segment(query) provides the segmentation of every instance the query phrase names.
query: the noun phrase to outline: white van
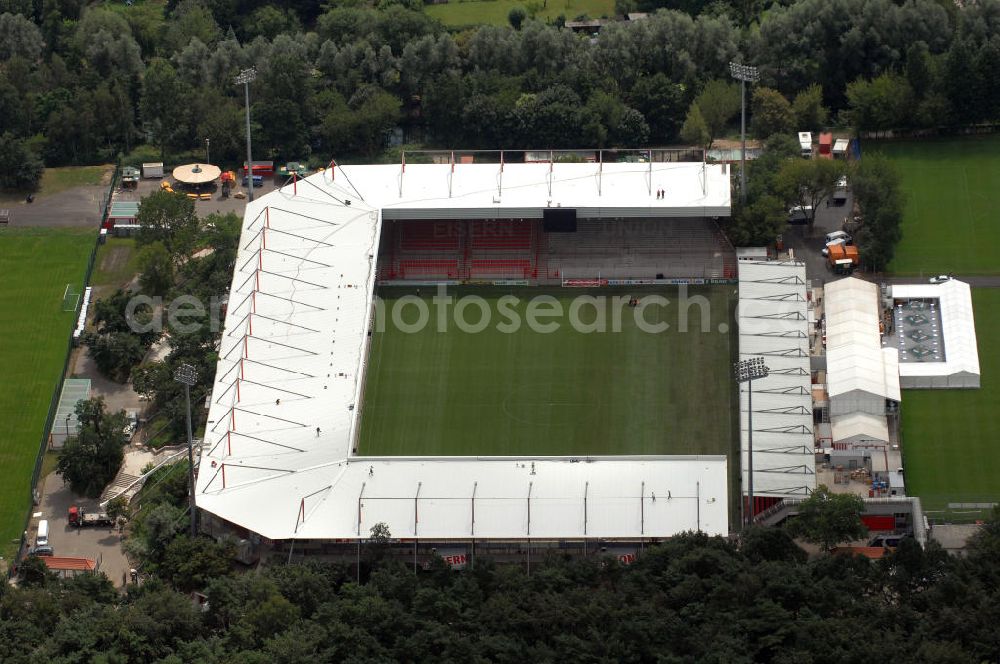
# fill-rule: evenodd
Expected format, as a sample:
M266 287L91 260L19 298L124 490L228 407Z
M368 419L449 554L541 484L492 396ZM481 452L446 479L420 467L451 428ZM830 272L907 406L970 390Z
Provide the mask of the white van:
M36 546L48 546L49 526L48 521L43 519L39 523L36 536Z
M851 240L850 234L844 231L835 231L830 233L826 234L825 239L825 243L828 245L833 242L840 241L847 242Z

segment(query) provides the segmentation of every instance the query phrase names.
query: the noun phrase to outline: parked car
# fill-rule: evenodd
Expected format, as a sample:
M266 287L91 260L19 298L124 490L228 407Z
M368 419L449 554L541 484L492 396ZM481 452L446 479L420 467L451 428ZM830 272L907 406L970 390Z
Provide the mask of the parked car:
M837 240L842 240L848 243L852 241L851 235L845 231L839 230L841 231L834 231L826 234L825 239L826 245Z
M42 546L36 546L30 550L29 555L40 556L46 556L50 557L54 555L53 547L48 545Z
M930 278L928 283L935 284L939 284L944 283L951 280L953 278L949 275L938 275Z

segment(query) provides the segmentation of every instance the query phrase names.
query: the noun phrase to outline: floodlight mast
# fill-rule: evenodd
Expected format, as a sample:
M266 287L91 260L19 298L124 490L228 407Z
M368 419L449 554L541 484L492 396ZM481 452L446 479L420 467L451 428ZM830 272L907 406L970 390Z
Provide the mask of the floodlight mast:
M245 91L246 142L247 158L247 172L246 172L248 187L248 202L252 202L254 197L254 188L251 149L251 128L250 119L249 86L250 82L254 81L256 77L256 71L255 66L247 69L242 70L236 78L236 83L244 85Z
M731 75L741 83L741 149L740 172L740 201L745 203L746 197L745 163L746 159L746 128L745 124L746 114L746 82L753 83L759 81L759 70L754 66L730 62Z
M744 522L747 527L751 525L753 520L754 501L753 486L752 408L752 384L753 380L765 378L769 375L769 368L761 356L744 360L740 360L734 363L734 376L738 384L747 383L748 387L748 452L747 459L748 495L749 513L744 512Z
M189 468L190 524L191 536L195 538L197 530L193 451L193 441L190 400L190 388L197 383L197 370L189 364L181 364L175 369L174 380L184 385L186 401L186 416Z

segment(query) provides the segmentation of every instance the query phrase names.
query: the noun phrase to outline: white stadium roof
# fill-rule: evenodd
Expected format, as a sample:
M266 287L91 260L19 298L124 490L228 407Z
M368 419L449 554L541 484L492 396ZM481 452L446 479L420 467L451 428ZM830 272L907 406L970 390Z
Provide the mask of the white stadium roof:
M591 216L695 216L729 214L729 178L719 166L672 164L603 164L603 175L594 164L506 164L501 177L498 165L420 165L397 166L339 166L286 186L247 205L197 477L197 502L200 509L273 540L367 538L374 522L386 522L393 536L441 539L500 538L666 537L693 528L715 535L728 533L727 464L726 457L434 458L358 458L354 452L367 356L382 215L472 218L539 215L550 199ZM656 188L668 190L665 202L655 199Z
M945 362L899 362L899 373L902 386L906 388L980 388L980 368L970 284L952 279L940 284L912 284L891 286L893 300L922 299L938 299L945 353Z
M430 164L335 166L319 178L345 188L344 195L356 195L363 201L382 210L384 219L444 219L541 218L543 208L575 208L580 218L726 216L730 215L730 178L726 164L713 165L685 162L645 163L618 163ZM666 191L663 199L655 198L658 189Z
M742 359L763 357L770 371L768 377L752 382L754 496L786 497L807 495L815 489L814 440L809 343L808 300L805 264L801 262L739 261L739 354ZM740 386L740 416L743 486L747 488L748 417L750 397L747 384Z

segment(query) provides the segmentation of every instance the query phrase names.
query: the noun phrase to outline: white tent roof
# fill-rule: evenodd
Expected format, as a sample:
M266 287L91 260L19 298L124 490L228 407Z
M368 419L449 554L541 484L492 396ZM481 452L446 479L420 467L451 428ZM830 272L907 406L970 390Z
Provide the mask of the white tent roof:
M754 496L784 497L809 494L815 487L814 442L809 348L808 297L805 264L801 262L740 261L739 266L739 354L741 358L763 357L770 370L768 377L752 383ZM740 416L743 486L747 486L748 417L750 397L747 384L740 387Z
M899 364L900 375L904 377L927 377L963 374L979 377L980 368L970 284L952 279L940 284L918 284L896 285L892 287L893 299L938 299L945 347L945 362L904 362Z
M832 438L834 443L855 439L867 439L880 442L888 442L889 438L888 426L886 417L864 413L852 413L852 414L831 418Z
M897 401L901 399L898 369L898 354L883 352L879 327L878 288L875 284L852 277L826 283L825 299L828 393L832 398L855 391L867 392L878 397Z
M406 166L403 197L399 195L400 167L368 166L335 167L263 196L247 206L226 317L197 480L198 507L270 539L365 539L373 523L386 522L394 536L442 539L478 537L509 538L664 537L695 528L714 535L729 532L726 457L434 458L357 458L353 450L368 347L382 211L391 206L401 217L422 209L428 217L521 214L522 206L531 205L528 216L540 216L551 186L553 195L595 215L602 210L626 210L624 216L663 215L696 216L724 202L728 214L728 179L718 167L683 164L606 164L601 194L593 164L548 164L505 165L505 185L504 204L492 204L499 167L456 166L450 199L447 194L450 166ZM651 172L669 193L663 207L656 207L655 195L639 196ZM710 194L701 193L700 174L709 172Z

